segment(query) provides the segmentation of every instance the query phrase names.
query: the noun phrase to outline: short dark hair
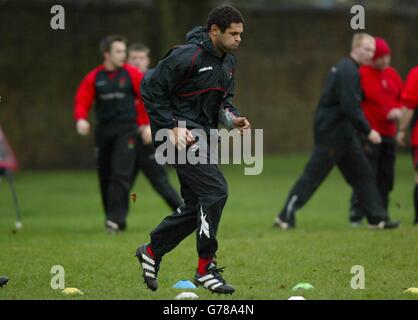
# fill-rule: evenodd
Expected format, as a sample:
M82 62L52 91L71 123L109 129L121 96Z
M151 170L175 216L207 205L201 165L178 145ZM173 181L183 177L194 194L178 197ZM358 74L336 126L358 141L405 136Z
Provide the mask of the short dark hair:
M115 42L123 42L126 46L127 41L125 37L120 35L107 35L100 43L99 50L101 54L103 54L107 52L110 52L112 45Z
M228 28L230 27L231 23L244 23L244 19L240 11L233 7L228 5L222 5L213 9L209 14L207 24L207 30L210 31L212 25L214 24L220 29L222 33Z
M144 52L148 55L149 55L151 51L148 47L141 43L131 43L128 49L128 53L132 51L137 51Z

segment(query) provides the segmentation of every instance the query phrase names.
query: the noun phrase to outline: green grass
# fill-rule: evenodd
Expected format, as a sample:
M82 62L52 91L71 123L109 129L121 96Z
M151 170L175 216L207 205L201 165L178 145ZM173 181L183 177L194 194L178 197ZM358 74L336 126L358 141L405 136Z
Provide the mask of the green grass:
M308 299L416 299L417 296L402 293L405 288L418 287L418 229L411 226L413 215L412 195L414 176L409 157L405 155L400 156L397 163L396 185L391 198L391 216L403 222L402 228L394 231L369 231L365 228L350 229L347 214L350 191L336 169L313 198L298 214L298 229L288 232L282 232L272 228L273 219L285 200L287 193L304 166L307 155L268 156L265 160L263 174L259 176L244 176L242 166L225 167L224 172L229 182L230 195L218 233L219 244L218 263L227 267L223 276L238 289L234 295L224 299L286 299L291 296L302 294ZM158 291L154 293L147 290L139 277L137 262L133 255L138 245L148 241L148 234L169 211L161 199L153 192L145 178L141 175L134 188L138 195L137 203L131 206L127 233L109 237L103 230L103 218L96 175L94 171L53 172L22 172L17 175L16 183L22 209L24 228L17 234L12 234L14 214L10 193L5 183L0 184L0 274L9 275L9 286L0 289L0 299L173 299L179 292L171 287L178 279L192 279L197 261L194 235L190 236L165 258L161 266ZM64 265L66 286L79 288L86 294L76 297L64 297L59 290L52 290L50 286L51 276L50 270L53 265ZM350 272L352 265L361 265L365 268L366 290L354 290L349 286L352 276ZM299 282L310 282L315 290L295 293L290 289ZM201 299L222 299L198 288L197 293ZM174 171L169 171L173 182L177 184Z

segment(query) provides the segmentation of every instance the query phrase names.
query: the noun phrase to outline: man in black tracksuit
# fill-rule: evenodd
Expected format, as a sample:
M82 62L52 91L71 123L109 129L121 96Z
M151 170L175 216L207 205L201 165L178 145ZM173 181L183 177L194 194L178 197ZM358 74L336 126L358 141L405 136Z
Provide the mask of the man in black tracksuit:
M164 167L156 162L155 155L155 149L152 144L151 131L148 116L144 108L143 113L139 115L140 124L139 129L139 133L140 137L137 139L136 154L136 170L134 170L133 182L139 173L143 172L156 192L162 197L170 208L174 211L183 204L183 202L176 190L171 184L167 173ZM139 43L134 43L129 46L128 53L128 63L137 68L141 73L145 74L148 72L150 63L150 50L145 46Z
M155 134L161 129L170 130L177 139L177 150L181 149L179 121L185 121L187 129L183 130L189 148L194 142L189 130L194 129L203 129L208 135L210 130L218 128L220 114L228 111L233 126L243 131L250 127L249 122L241 116L231 101L234 91L235 58L230 52L237 49L241 40L240 36L243 30L243 18L239 11L230 6L221 6L214 9L209 15L207 27L197 27L187 34L187 45L175 47L159 63L156 68L147 73L142 83L141 90L144 101L151 123L154 143L156 144ZM157 275L161 258L175 247L190 234L196 231L197 245L199 260L197 271L194 280L196 284L218 293L233 293L234 289L222 278L214 260L218 246L216 238L219 221L228 196L227 184L223 175L216 164L192 164L187 161L184 165L176 162L175 166L181 187L181 195L186 203L170 216L166 217L151 234L151 242L138 248L137 255L141 265L145 282L151 290L157 290Z
M141 124L139 115L145 112L140 93L140 83L143 77L142 73L132 66L125 64L126 56L126 40L122 37L113 35L105 38L100 45L104 60L103 64L94 69L85 76L78 88L74 103L74 116L78 133L84 136L88 135L90 131L90 125L88 121L89 112L94 102L97 122L95 137L97 163L102 201L106 216L105 227L112 233L126 230L126 221L129 205L129 190L131 186L136 157L135 150L138 128Z
M388 229L397 227L398 223L389 221L387 212L383 206L375 184L370 166L357 138L356 130L367 136L371 142L376 144L381 142L381 137L377 132L371 129L362 112L360 106L362 95L358 68L360 64L365 64L372 60L375 48L374 38L366 34L356 34L353 39L352 51L349 57L344 58L335 66L331 70L327 79L324 91L319 102L315 117L314 129L315 147L310 159L306 166L303 174L292 189L284 206L275 221L275 226L284 229L295 228L295 214L310 198L331 171L334 166L338 167L345 179L358 195L359 202L363 204L370 228Z

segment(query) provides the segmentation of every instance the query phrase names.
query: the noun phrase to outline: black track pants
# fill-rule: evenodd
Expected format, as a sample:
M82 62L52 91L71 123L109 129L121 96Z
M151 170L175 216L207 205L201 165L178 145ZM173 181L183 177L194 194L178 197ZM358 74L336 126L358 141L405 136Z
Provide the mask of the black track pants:
M357 138L355 137L345 142L335 146L325 145L316 145L309 161L305 168L303 173L294 186L289 194L288 198L280 214L280 218L285 221L293 224L295 220L295 212L304 206L332 170L334 166L337 166L348 184L351 186L358 196L358 200L364 209L369 223L374 224L388 219L387 212L384 207L374 181L372 171L369 163L363 151Z
M129 191L131 186L136 157L135 146L137 139L137 125L130 123L115 123L117 124L99 125L96 129L96 141L97 163L102 200L107 219L117 223L123 228L126 223L126 219L129 207Z
M181 187L181 194L185 203L171 215L165 218L155 230L151 234L151 248L156 255L161 257L177 246L180 242L193 232L196 232L197 248L199 257L204 258L211 258L215 256L218 246L216 238L218 227L222 212L228 196L228 192L226 180L217 165L211 164L184 164L175 166Z

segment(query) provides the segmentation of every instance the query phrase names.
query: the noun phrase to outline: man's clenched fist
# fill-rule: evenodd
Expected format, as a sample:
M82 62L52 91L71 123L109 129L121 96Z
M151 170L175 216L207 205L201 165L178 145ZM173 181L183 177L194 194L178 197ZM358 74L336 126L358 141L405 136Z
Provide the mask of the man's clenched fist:
M83 119L81 119L77 121L76 126L77 132L82 136L87 136L90 132L90 124L87 120Z
M249 121L245 118L247 117L236 117L232 120L233 122L234 128L239 129L241 133L242 133L247 130L250 129L251 126Z
M387 118L388 120L393 121L397 121L401 119L402 115L402 110L399 108L394 108L388 113Z
M180 127L176 127L172 129L171 128L169 137L172 143L176 146L178 150L182 150L186 148L186 147L195 143L195 139L193 136L192 132L186 128Z
M150 145L152 142L152 135L150 125L143 125L139 127L139 133L142 141L144 145Z
M381 135L376 131L372 129L370 133L369 134L368 139L374 144L380 144L382 141Z

